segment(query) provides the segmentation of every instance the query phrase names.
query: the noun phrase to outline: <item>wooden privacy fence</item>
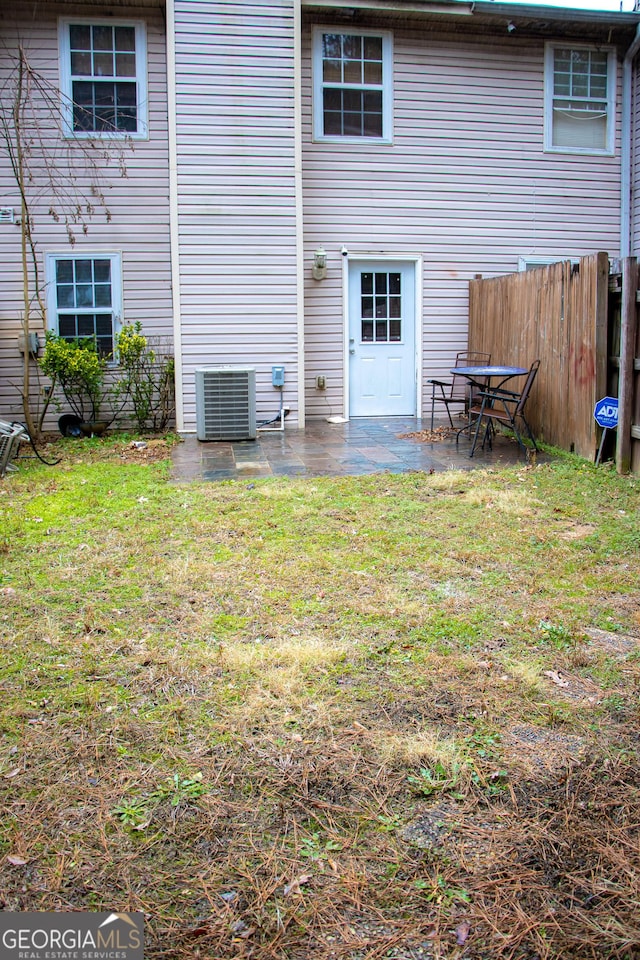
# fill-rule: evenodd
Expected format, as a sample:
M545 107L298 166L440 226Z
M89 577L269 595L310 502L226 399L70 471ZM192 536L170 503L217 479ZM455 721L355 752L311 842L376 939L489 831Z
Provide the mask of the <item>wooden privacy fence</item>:
M640 420L637 360L629 381L629 352L638 357L637 326L630 328L629 313L636 314L637 265L624 260L625 273L618 301L622 318L619 360L610 362L612 317L615 313L615 299L610 292L609 259L605 252L583 258L576 264L566 261L524 272L491 279L477 279L470 282L469 350L491 352L492 362L527 367L539 357L541 366L527 409L527 417L536 436L549 443L591 459L595 459L602 432L593 417L595 402L608 395L617 396L617 379L612 372L612 366L619 366L621 390L625 377L628 426L622 424L618 442L618 468L640 470L640 430L635 426ZM627 455L621 454L621 441L631 448ZM633 300L633 309L624 306Z

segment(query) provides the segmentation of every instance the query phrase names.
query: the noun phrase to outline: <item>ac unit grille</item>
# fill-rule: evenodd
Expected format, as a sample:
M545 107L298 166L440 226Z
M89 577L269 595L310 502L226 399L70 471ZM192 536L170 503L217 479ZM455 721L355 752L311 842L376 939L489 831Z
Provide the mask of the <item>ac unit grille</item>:
M204 368L196 370L196 402L197 436L200 441L256 439L255 368L223 367L221 368Z

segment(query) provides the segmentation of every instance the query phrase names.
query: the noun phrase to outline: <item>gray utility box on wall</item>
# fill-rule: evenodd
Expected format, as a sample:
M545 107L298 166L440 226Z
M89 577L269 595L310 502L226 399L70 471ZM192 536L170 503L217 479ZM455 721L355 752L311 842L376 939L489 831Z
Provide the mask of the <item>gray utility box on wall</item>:
M197 437L201 441L230 440L256 440L256 385L255 368L226 366L195 369Z

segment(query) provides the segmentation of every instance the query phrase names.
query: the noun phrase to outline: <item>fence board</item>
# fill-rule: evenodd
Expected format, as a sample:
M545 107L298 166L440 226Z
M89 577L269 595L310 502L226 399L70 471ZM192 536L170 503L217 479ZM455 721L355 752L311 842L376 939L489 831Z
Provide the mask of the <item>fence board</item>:
M491 352L493 363L528 366L539 357L541 361L540 370L530 398L527 417L536 436L551 444L591 459L595 457L599 440L593 414L595 402L606 393L607 359L607 308L609 262L606 252L582 258L576 266L567 261L504 277L470 281L469 349Z

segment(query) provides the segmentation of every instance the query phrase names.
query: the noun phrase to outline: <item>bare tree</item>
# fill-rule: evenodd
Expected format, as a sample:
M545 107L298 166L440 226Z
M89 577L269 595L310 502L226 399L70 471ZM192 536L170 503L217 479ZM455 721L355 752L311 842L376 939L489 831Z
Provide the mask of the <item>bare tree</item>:
M37 255L37 218L42 211L55 222L63 224L68 242L72 248L79 234L87 235L91 218L98 213L111 220L102 185L105 165L115 165L120 176L126 177L125 151L133 145L131 139L105 140L64 136L61 111L64 101L63 93L32 66L24 45L19 44L16 50L3 52L10 67L0 88L0 153L5 153L20 199L20 220L22 292L23 362L21 392L25 423L32 437L39 436L48 401L41 407L39 390L35 395L32 386L32 373L38 374L39 368L31 364L30 335L36 326L46 329L46 311L44 286Z

